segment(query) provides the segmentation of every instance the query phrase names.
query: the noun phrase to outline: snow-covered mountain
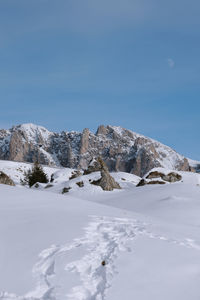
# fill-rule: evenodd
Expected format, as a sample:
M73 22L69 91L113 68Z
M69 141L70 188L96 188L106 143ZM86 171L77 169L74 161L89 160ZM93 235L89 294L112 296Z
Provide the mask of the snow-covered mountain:
M154 167L162 167L170 169L183 170L188 171L190 168L188 160L169 147L162 144L154 140L123 128L114 126L100 126L95 134L89 131L89 129L84 129L82 133L78 132L68 132L64 131L60 133L51 132L43 127L32 124L22 124L11 128L10 130L0 130L0 159L25 162L32 162L36 160L43 164L55 166L62 166L72 168L78 168L85 169L92 158L100 155L108 166L110 171L121 171L131 173L142 176Z

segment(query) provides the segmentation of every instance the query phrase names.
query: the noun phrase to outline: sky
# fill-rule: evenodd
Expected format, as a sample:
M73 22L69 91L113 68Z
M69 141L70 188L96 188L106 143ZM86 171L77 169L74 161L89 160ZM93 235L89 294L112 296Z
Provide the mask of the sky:
M73 130L81 131L85 128L89 128L95 132L99 124L121 126L161 141L190 158L200 160L200 42L200 1L195 0L51 0L0 0L0 128L8 128L14 125L24 123L34 123L45 127L52 131Z

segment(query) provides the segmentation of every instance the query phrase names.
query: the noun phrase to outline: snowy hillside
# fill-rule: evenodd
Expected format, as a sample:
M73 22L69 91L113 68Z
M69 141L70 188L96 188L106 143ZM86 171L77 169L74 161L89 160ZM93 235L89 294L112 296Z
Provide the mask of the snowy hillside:
M120 172L113 175L123 189L106 192L99 187L91 185L89 180L100 177L98 172L78 177L70 180L73 169L44 168L49 177L54 173L54 180L51 187L47 188L43 185L30 189L19 184L21 175L31 165L22 163L0 161L0 170L4 170L17 183L16 188L0 184L0 300L119 300L123 299L130 300L134 299L141 300L199 300L200 294L199 284L200 272L200 237L199 233L200 221L200 175L189 172L178 172L182 179L178 182L161 185L151 185L135 187L141 178L134 175ZM69 192L62 195L61 191L63 187L68 185L72 186ZM155 170L167 174L172 170L160 169ZM84 186L80 187L75 183L83 181Z
M0 160L0 171L2 171L6 173L12 179L16 185L20 184L20 179L23 179L24 177L24 172L28 171L32 166L32 164L28 163L16 162L8 161L4 161ZM50 178L52 173L56 172L59 169L54 167L49 167L43 166L45 172L48 176L49 180ZM74 170L70 169L64 168L67 177Z
M67 188L70 187L70 194L74 193L79 194L83 196L83 194L88 195L88 192L93 193L97 192L98 193L105 192L99 187L91 184L92 181L100 178L100 172L95 172L91 174L87 175L83 175L73 179L70 179L74 173L75 169L65 168L60 168L43 166L44 172L46 173L50 182L52 175L54 179L53 181L46 184L39 183L36 187L31 188L58 193L62 193L63 188ZM13 180L16 185L21 187L21 179L24 179L24 172L26 172L32 168L32 164L26 163L7 161L0 161L0 170L7 174ZM113 172L112 175L122 188L126 189L130 187L134 187L137 185L141 178L133 174L122 172ZM83 186L80 186L76 183L83 182Z

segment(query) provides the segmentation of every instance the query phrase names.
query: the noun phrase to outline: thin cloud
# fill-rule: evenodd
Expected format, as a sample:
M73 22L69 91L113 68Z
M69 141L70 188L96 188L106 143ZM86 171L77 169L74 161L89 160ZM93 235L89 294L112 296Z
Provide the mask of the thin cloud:
M169 68L173 69L175 66L175 62L172 58L168 58L167 60Z

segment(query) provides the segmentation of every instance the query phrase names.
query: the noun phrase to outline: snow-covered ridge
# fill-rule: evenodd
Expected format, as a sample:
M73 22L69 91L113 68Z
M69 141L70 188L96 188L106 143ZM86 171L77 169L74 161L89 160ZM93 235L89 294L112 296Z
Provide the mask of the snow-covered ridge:
M30 123L25 123L27 124L23 124L16 126L12 127L11 131L14 131L19 130L25 133L29 141L33 143L38 143L40 139L46 141L53 135L53 132L48 131L47 129L41 126Z
M46 173L50 183L39 183L35 186L32 187L32 189L58 194L63 194L68 197L68 195L75 197L79 197L83 199L88 199L89 195L93 195L96 199L100 196L105 194L112 195L118 195L124 191L135 191L136 187L141 180L141 178L133 174L122 172L114 172L110 174L120 186L122 190L115 190L111 192L106 192L101 189L101 187L91 184L94 181L98 180L100 177L100 172L94 172L90 174L86 175L81 174L77 177L73 178L75 170L70 168L62 168L43 166L44 172ZM32 168L32 164L26 163L15 162L7 161L0 161L0 170L7 174L13 181L16 185L18 187L22 188L21 180L23 180L25 172L26 172ZM200 175L196 173L179 171L180 172L175 172L180 175L182 179L176 183L180 185L185 184L200 185ZM155 168L146 174L144 178L151 172L159 172L166 175L174 171L170 169L160 168ZM163 180L159 178L154 179L161 181ZM167 183L171 185L175 183ZM53 177L53 181L51 180Z
M184 158L184 156L178 153L173 149L168 146L163 144L163 143L156 141L157 140L145 136L134 132L129 130L129 132L131 132L135 138L135 139L140 138L145 139L146 145L147 146L151 146L153 143L157 151L161 156L158 160L161 163L162 167L172 169L174 164L178 163L179 160L183 160ZM109 126L114 129L114 131L121 135L123 135L127 130L121 127L113 126ZM154 154L152 153L154 152L150 151L151 154Z
M180 170L189 170L189 165L188 160L169 147L157 141L121 127L117 126L100 126L95 134L89 131L89 129L84 129L82 133L73 131L72 132L64 131L60 133L49 132L46 128L32 124L23 124L14 127L8 131L0 130L0 159L28 162L33 162L36 158L41 164L85 169L93 157L101 156L108 166L110 171L120 171L132 173L141 176L154 167L161 167Z
M62 168L43 166L43 170L47 175L49 183L39 183L31 188L34 189L58 194L62 194L64 189L68 189L67 195L69 194L76 197L79 196L83 198L87 198L89 194L93 195L97 195L105 193L100 187L95 185L91 184L91 182L100 178L100 172L95 172L88 175L81 175L75 178L71 179L71 178L74 173L75 169L66 168ZM21 180L23 180L25 172L26 172L32 168L32 164L8 161L0 161L0 171L2 171L6 174L12 179L16 186L21 188L22 184ZM119 172L115 173L110 173L114 178L120 185L123 190L135 187L141 179L141 178L135 175L123 172ZM115 190L114 193L118 193L120 191ZM53 178L53 181L50 179ZM108 194L111 192L107 192Z

